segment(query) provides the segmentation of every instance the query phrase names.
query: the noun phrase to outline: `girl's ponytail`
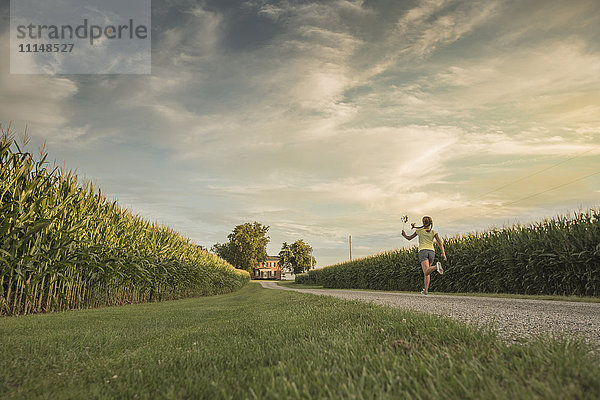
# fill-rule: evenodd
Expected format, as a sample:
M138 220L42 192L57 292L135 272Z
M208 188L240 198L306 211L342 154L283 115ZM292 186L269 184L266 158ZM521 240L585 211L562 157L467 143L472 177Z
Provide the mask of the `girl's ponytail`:
M425 228L429 233L433 227L433 223L432 218L428 216L424 216L422 219L422 221L423 225L419 227L415 227L413 223L412 226L415 229L421 229Z

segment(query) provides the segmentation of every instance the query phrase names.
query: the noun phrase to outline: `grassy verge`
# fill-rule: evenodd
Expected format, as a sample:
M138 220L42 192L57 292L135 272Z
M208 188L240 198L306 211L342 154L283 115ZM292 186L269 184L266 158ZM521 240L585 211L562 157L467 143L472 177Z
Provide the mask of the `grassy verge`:
M431 292L431 294L439 295L458 296L486 297L501 298L525 299L536 300L565 301L570 302L579 302L600 303L600 297L578 296L564 296L542 295L505 294L503 293L453 293ZM371 289L335 289L325 288L320 285L297 284L292 281L278 281L277 283L281 286L302 289L317 289L340 290L347 290L360 291L375 292L400 293L415 294L417 291L410 292L406 291L390 291Z
M264 289L252 282L237 292L213 297L0 319L0 398L204 398L208 399L335 398L394 398L529 399L533 398L594 399L600 397L600 361L582 341L560 342L544 338L508 347L492 332L473 328L449 319L363 303L285 291Z

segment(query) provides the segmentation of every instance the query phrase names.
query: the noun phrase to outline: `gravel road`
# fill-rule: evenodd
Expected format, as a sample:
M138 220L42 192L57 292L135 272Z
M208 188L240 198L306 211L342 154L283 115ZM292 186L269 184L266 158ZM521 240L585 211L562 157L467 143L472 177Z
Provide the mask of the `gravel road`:
M327 295L343 299L365 301L377 304L443 315L479 325L494 323L502 337L510 341L544 332L564 334L568 336L581 335L600 351L600 303L590 303L536 300L440 295L430 294L426 296L415 294L329 289L298 289L280 286L274 282L260 282L264 288L288 290L319 295Z

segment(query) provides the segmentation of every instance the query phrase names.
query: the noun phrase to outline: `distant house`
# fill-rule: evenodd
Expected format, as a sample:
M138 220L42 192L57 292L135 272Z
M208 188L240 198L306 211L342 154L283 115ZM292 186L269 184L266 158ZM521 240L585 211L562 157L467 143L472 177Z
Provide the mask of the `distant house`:
M266 261L259 264L259 267L254 269L252 273L252 279L266 279L281 280L281 273L280 260L278 256L267 256Z

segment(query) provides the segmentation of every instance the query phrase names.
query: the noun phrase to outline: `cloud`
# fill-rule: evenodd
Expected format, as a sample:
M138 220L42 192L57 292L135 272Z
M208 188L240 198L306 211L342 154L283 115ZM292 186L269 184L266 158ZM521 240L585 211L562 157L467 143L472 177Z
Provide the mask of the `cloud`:
M446 0L422 0L418 6L408 11L397 23L397 36L407 43L403 52L409 52L421 57L428 55L440 47L453 43L472 31L477 26L487 21L497 11L499 3L490 1L484 1L464 3L458 3Z
M502 205L541 190L555 179L566 182L597 166L600 122L597 97L600 53L590 32L597 26L593 2L580 2L566 7L563 2L537 3L419 1L409 7L403 2L345 1L318 2L248 1L237 7L226 2L174 0L155 4L153 15L153 74L149 76L82 76L21 78L0 74L0 112L9 118L35 124L38 133L55 138L61 155L135 210L152 219L160 219L207 245L223 240L235 225L255 219L271 226L271 251L277 250L281 242L304 238L314 246L321 266L347 257L347 236L351 233L365 254L399 246L399 216L408 213L413 220L430 213L442 224L460 216L465 218L443 227L448 232L487 226L502 213L511 218L540 212L596 197L597 188L587 181L566 190L500 209ZM480 198L482 194L584 153L569 162Z
M600 55L589 52L585 43L577 38L570 38L566 40L543 43L535 48L518 49L502 56L495 57L451 67L439 73L426 83L428 90L433 92L450 89L449 97L460 96L461 102L455 102L467 108L480 106L509 104L531 110L544 110L572 100L574 96L585 95L591 90L598 87L597 77L600 72Z
M438 124L410 124L410 118L427 117L420 123L463 116L475 119L478 113L515 97L506 91L510 89L530 93L533 87L543 87L543 82L519 89L517 83L528 83L537 68L548 61L522 51L522 65L508 67L511 61L518 60L519 51L491 59L471 58L445 68L432 58L415 79L401 86L379 87L379 78L358 73L352 68L353 60L365 42L347 31L337 17L322 18L332 12L324 6L311 5L304 8L284 4L276 10L268 9L273 17L285 22L287 30L273 39L266 47L230 58L216 50L213 56L228 64L229 80L236 83L233 95L255 92L254 101L242 105L232 113L222 108L208 114L192 106L187 97L170 98L161 94L168 86L156 92L152 107L162 120L172 124L173 146L186 161L209 163L232 181L230 185L211 186L210 190L238 198L249 216L261 208L279 210L278 201L308 204L337 203L342 210L366 209L376 213L393 214L403 210L430 210L459 207L470 201L467 194L460 195L450 189L455 172L448 166L467 162L471 154L517 157L521 155L569 155L587 148L581 143L577 144L555 132L536 132L525 126L519 135L490 126ZM415 25L413 56L431 55L437 48L453 43L481 24L481 20L467 16L492 17L493 4L483 10L456 10L445 3L419 16L402 20L405 26ZM193 84L201 93L203 79L211 80L215 73L209 69L199 71L199 82L194 82L193 73L183 73L172 87L174 93L181 93L179 89ZM443 21L430 33L421 35L416 27L426 30L425 21L447 12L463 28L445 31ZM377 91L347 99L346 92L365 83ZM429 196L432 187L438 187L444 196ZM322 211L314 210L312 218L326 218ZM283 173L267 173L275 164ZM293 177L287 186L277 183ZM391 118L398 127L383 122ZM548 133L555 136L554 142L547 140ZM498 82L498 77L505 77L506 82ZM499 166L492 162L489 171ZM362 122L369 113L372 118Z
M63 135L71 139L77 136L81 131L76 128L69 128L69 122L72 115L69 109L63 103L78 93L78 87L74 81L66 77L62 77L38 75L26 75L10 74L8 62L2 62L0 66L0 120L4 125L8 125L9 121L14 121L14 128L24 130L27 123L30 135L35 135L43 128L51 138L56 135ZM2 60L9 60L8 46L4 46L2 52ZM9 43L9 33L5 32L0 38L0 42Z
M375 44L376 51L367 51L366 55L370 61L364 73L365 78L374 77L399 68L407 68L419 61L429 57L439 49L453 44L494 18L499 11L499 2L493 1L461 2L446 0L422 0L415 7L408 10L399 17L394 27L387 32L382 42Z
M600 147L595 150L596 146L585 142L576 142L560 136L551 136L548 134L532 132L524 132L517 136L508 135L504 133L479 133L466 136L461 139L462 156L470 154L485 154L490 156L497 155L507 155L516 157L521 156L536 156L541 155L568 156L585 152L589 150L594 150L593 154L600 154Z

